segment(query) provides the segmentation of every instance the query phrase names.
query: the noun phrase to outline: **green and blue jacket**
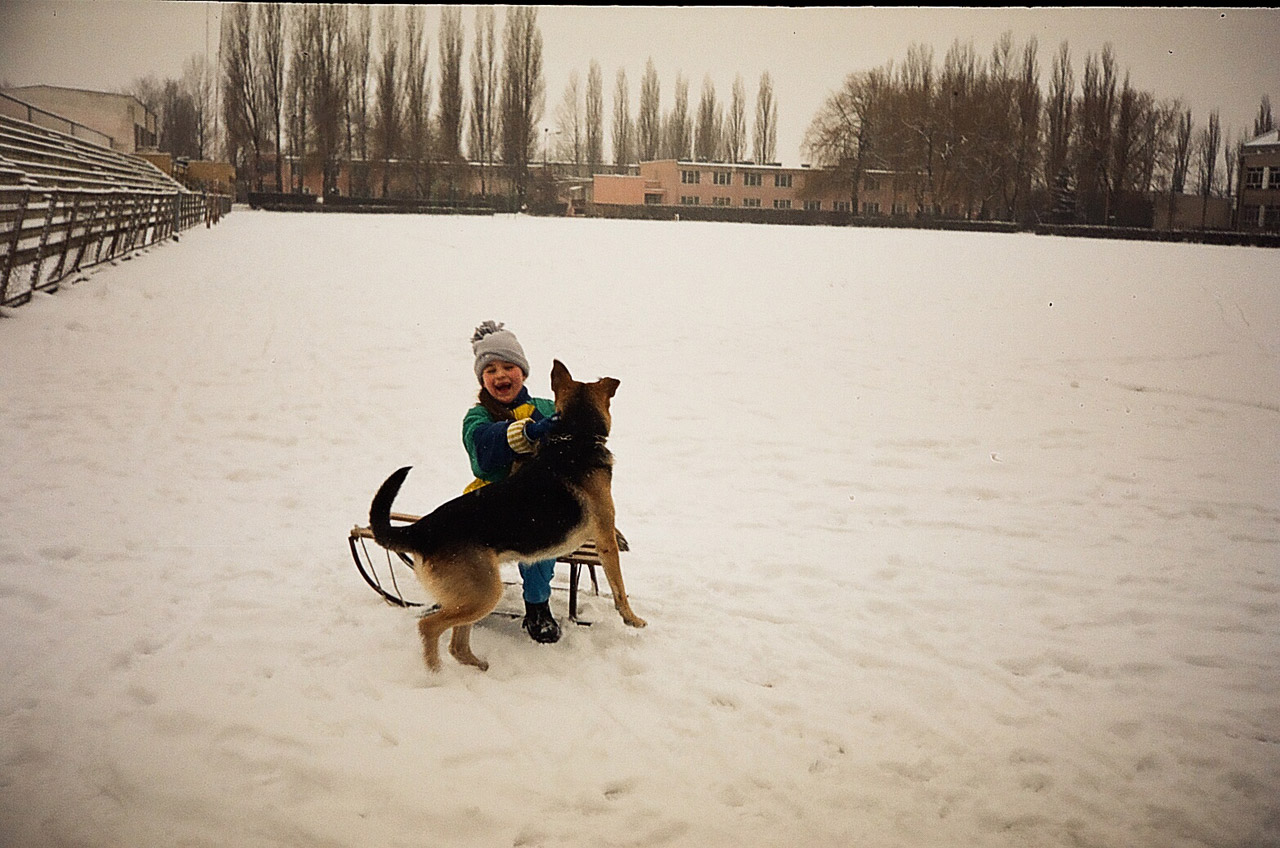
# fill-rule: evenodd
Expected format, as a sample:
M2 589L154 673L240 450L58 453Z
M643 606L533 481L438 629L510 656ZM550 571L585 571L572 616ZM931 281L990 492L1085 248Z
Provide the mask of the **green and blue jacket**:
M463 423L463 443L468 453L472 470L476 478L464 491L469 492L508 476L516 460L533 453L534 446L524 434L526 423L553 416L555 409L554 400L531 397L527 388L523 388L515 400L509 406L516 420L495 420L484 406L477 404L467 411Z

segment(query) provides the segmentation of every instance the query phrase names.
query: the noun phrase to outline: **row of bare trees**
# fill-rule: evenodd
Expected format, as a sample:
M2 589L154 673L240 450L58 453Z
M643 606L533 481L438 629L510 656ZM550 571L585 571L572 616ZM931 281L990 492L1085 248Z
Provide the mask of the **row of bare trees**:
M776 160L778 109L772 81L767 71L761 77L756 99L752 145L748 147L747 94L741 74L735 78L727 108L718 98L710 75L705 76L697 105L690 104L689 84L682 72L676 75L672 107L663 113L659 76L652 59L648 59L642 79L637 111L633 116L630 104L630 87L625 66L617 70L614 82L610 132L611 158L605 157L603 72L598 61L591 61L584 90L579 73L573 70L556 113L556 157L595 174L611 163L620 173L636 162L670 158L703 161L745 161L768 162Z
M501 62L497 52L496 17L493 7L475 7L469 88L464 87L465 34L461 7L439 6L436 65L431 64L427 6L376 6L362 4L232 4L224 10L221 38L223 114L226 122L229 159L252 178L253 188L264 188L263 162L273 162L276 192L298 187L285 185L282 157L320 166L325 194L335 191L343 162L382 162L380 186L354 185L359 194L392 193L392 171L410 175L410 185L397 189L424 198L444 184L455 191L453 165L462 161L466 153L478 161L508 164L522 195L529 161L535 155L544 100L542 41L535 7L510 7L505 10ZM353 180L369 172L353 169Z
M223 98L230 158L262 185L262 161L275 162L275 190L287 191L277 151L296 161L317 161L323 170L325 193L334 190L342 161L381 161L382 186L355 185L357 193L389 193L393 159L413 176L412 192L423 197L451 179L449 162L504 162L523 197L528 165L541 146L544 159L548 154L550 127L539 132L546 97L536 8L507 8L499 56L494 8L475 7L468 89L464 85L465 32L460 7L439 8L438 67L433 86L424 6L380 7L376 27L371 6L235 4L224 11L222 36ZM764 162L776 159L778 107L768 72L760 78L754 112L754 137L748 147L748 101L742 77L736 78L727 108L719 102L709 75L704 82L699 102L691 109L687 79L677 74L672 108L663 113L658 72L650 59L643 74L637 111L632 115L626 68L618 68L613 94L610 160L606 158L603 76L599 63L592 61L584 88L575 70L555 116L555 157L592 174L610 163L622 171L637 161L665 158Z
M893 171L903 211L918 215L940 214L1023 221L1035 219L1095 223L1135 223L1150 213L1148 192L1184 193L1193 165L1202 195L1229 190L1237 149L1223 135L1217 111L1211 113L1205 126L1197 132L1191 113L1179 100L1161 100L1132 86L1127 72L1121 79L1111 46L1086 57L1078 86L1067 42L1053 56L1048 89L1041 89L1038 46L1034 38L1017 48L1010 33L1003 35L984 60L970 43L954 43L938 66L931 47L912 45L904 61L847 76L844 85L829 97L806 131L805 148L818 165L830 166L848 190L856 209L863 176L870 171ZM1225 149L1226 168L1217 168Z
M212 156L216 147L214 97L214 71L203 56L195 53L186 61L181 78L160 80L153 76L138 79L127 90L157 116L159 128L157 147L178 157L202 159Z

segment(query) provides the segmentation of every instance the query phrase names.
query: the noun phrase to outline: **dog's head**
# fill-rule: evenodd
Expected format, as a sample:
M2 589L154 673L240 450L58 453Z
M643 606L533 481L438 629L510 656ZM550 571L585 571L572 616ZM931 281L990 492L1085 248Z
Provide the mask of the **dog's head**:
M591 383L585 383L574 380L568 369L559 360L555 360L551 373L551 383L555 399L556 409L566 430L584 430L594 435L607 436L611 427L610 402L620 384L617 379L605 377Z

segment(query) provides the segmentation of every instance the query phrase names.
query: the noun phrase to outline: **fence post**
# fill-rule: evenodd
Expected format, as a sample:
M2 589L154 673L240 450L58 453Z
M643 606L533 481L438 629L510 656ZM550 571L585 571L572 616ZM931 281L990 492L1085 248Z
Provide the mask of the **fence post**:
M8 288L12 271L17 259L17 250L21 232L24 223L26 210L31 192L29 188L22 192L16 211L16 215L7 246L7 252L3 267L0 271L0 304L8 303Z
M71 273L78 272L89 249L90 245L93 241L100 213L104 211L104 204L100 202L91 203L85 228L85 233L76 253L76 257L71 269ZM101 201L105 201L104 197L100 194L94 194Z
M144 225L143 238L144 245L150 245L155 243L159 218L158 211L159 196L155 193L148 195L147 204L147 213Z
M73 203L69 214L60 257L51 275L51 279L60 279L64 274L68 254L70 250L79 212L81 197L81 193L77 191L73 196Z
M116 193L112 193L107 206L109 218L108 225L111 238L107 251L106 259L108 260L118 255L120 246L123 240L124 230L122 226L123 220L126 216L127 198ZM100 262L103 258L100 250L96 257Z
M30 287L33 292L41 287L40 277L49 235L58 202L59 193L56 189L47 196L47 208L35 259L30 276Z
M122 220L124 224L121 253L127 253L134 249L139 232L140 221L143 205L141 198L131 193L127 197L126 204L127 210Z

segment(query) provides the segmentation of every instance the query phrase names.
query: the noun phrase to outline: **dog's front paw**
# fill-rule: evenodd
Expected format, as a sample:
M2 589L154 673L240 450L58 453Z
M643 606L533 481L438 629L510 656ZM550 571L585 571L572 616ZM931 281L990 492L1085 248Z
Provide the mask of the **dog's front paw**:
M647 626L647 622L633 613L629 614L624 614L623 617L624 623L631 627L642 628Z

